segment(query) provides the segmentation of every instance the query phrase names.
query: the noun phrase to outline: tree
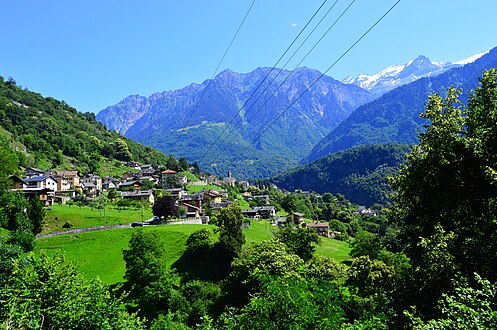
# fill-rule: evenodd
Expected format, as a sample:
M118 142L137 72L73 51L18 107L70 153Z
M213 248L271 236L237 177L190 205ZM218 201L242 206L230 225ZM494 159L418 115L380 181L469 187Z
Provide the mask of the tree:
M114 157L119 160L124 161L128 161L132 159L132 155L126 142L126 141L120 138L117 138L114 143Z
M75 266L66 262L63 256L59 255L50 258L42 252L39 256L30 255L23 261L15 260L12 275L0 286L0 298L2 305L0 312L0 320L3 328L30 329L143 329L143 325L134 315L130 315L121 308L122 300L111 296L110 290L98 278L87 283L76 271Z
M241 329L338 329L345 320L345 314L343 308L343 297L337 286L329 282L288 276L274 277L261 275L262 291L253 297L248 304L241 309L241 313L235 320L234 328Z
M192 233L188 238L186 244L186 252L191 256L195 258L203 259L207 257L213 244L212 241L212 233L208 228L203 228L199 230Z
M350 244L351 249L350 254L353 257L367 256L371 259L377 259L379 254L382 249L380 238L378 235L367 232L368 231L360 230L356 235L354 239Z
M238 257L233 260L232 266L232 270L227 279L225 289L229 293L228 297L232 305L241 306L248 302L250 294L254 294L261 289L261 283L259 275L264 274L275 276L300 276L299 270L304 264L303 260L295 254L289 254L284 243L274 240L253 243Z
M185 157L180 157L179 161L178 166L179 171L188 171L189 167L187 160Z
M316 232L313 228L297 228L288 227L278 230L275 234L275 238L279 241L285 244L289 252L297 255L305 261L309 260L312 258L317 246L319 243L319 237Z
M393 178L392 185L396 189L395 204L390 221L399 228L399 239L412 265L409 277L411 290L406 295L404 308L413 304L426 316L433 315L434 305L451 286L451 280L458 271L468 278L475 272L492 281L497 280L497 274L493 266L497 261L497 181L497 124L497 69L491 69L483 74L478 87L471 93L467 108L458 99L460 92L453 88L448 89L446 98L436 94L429 98L426 111L421 115L430 121L425 133L420 134L420 145L416 146L408 156L407 164L401 168L399 175Z
M218 217L219 231L219 241L217 245L220 257L224 259L225 267L229 268L232 260L240 254L242 246L245 242L245 237L241 229L244 219L243 215L239 206L234 203L226 208L221 209Z
M170 195L167 194L155 201L153 207L152 205L152 209L154 216L163 217L168 218L166 217L171 217L176 216L177 212L177 208L175 202L176 202L176 198Z

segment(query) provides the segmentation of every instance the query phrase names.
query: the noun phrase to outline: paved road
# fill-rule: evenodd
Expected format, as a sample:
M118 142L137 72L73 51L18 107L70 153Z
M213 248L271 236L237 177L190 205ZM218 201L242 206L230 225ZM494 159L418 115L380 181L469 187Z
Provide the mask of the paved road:
M86 228L79 228L62 231L46 234L42 234L36 235L36 238L46 238L56 236L71 234L75 234L94 231L112 229L121 228L125 228L130 227L130 224L119 224L117 225L101 226Z
M95 227L83 228L79 228L50 233L48 234L42 234L36 235L36 238L45 238L70 234L75 234L94 231L103 230L122 228L129 228L131 224L116 224L118 225L99 226ZM187 220L161 223L160 225L177 224L202 224L202 222L199 218L198 220Z

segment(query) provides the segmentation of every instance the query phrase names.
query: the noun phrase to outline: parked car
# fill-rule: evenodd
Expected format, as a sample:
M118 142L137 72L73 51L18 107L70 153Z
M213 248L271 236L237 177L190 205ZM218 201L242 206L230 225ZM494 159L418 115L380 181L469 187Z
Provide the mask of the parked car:
M140 222L133 222L132 224L131 222L131 227L140 227L144 225Z

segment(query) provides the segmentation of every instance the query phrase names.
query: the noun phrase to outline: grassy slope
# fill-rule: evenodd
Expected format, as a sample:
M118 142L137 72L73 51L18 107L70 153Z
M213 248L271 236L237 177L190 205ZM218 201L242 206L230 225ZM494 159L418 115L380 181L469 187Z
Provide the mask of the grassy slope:
M51 210L47 210L47 223L43 229L43 233L49 233L64 230L61 226L67 222L73 225L73 228L77 228L101 226L117 224L124 224L136 221L142 221L142 210L138 209L118 210L109 205L106 209L105 218L103 211L101 212L96 209L92 209L87 206L80 207L76 206L60 205L52 205ZM143 211L143 220L151 219L153 215L151 209L152 208L145 208ZM54 220L56 216L58 220Z
M122 250L126 248L132 232L140 229L135 228L119 229L100 231L38 239L35 251L45 250L50 255L60 252L65 254L68 260L75 262L82 274L88 279L98 276L104 281L112 284L122 281L125 270L125 266L122 256ZM166 249L166 262L169 267L180 257L184 250L187 237L193 232L206 226L204 225L165 225L145 227L142 230L157 230L163 239ZM317 249L318 254L332 257L341 262L347 260L349 249L347 243L323 237L321 245ZM276 228L265 222L251 221L251 228L243 229L246 236L246 244L263 240L271 239ZM214 230L215 226L207 226Z

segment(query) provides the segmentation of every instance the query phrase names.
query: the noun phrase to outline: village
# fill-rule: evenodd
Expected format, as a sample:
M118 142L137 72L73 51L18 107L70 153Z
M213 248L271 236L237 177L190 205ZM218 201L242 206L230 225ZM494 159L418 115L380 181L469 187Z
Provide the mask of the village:
M78 170L45 171L31 167L26 168L22 177L16 176L10 177L14 184L12 191L22 192L27 199L36 198L42 201L47 208L55 204L82 205L90 205L104 196L109 200L118 201L116 205L138 205L142 207L152 207L158 198L168 196L174 199L175 208L179 211L176 216L158 216L139 223L133 222L131 226L138 226L154 224L208 224L211 217L219 214L220 210L240 201L230 197L228 190L237 187L243 200L242 213L247 220L242 226L250 226L250 220L266 220L274 226L285 227L289 222L293 225L314 228L320 236L333 237L342 233L334 229L325 221L305 221L305 214L300 212L281 212L272 204L269 195L255 194L261 191L244 180L238 181L229 173L224 179L214 175L188 175L195 169L190 167L190 171L180 172L147 164L143 165L136 162L128 162L121 165L129 169L119 178L107 176L101 177L92 173L81 174ZM373 210L361 208L361 214L370 214Z

